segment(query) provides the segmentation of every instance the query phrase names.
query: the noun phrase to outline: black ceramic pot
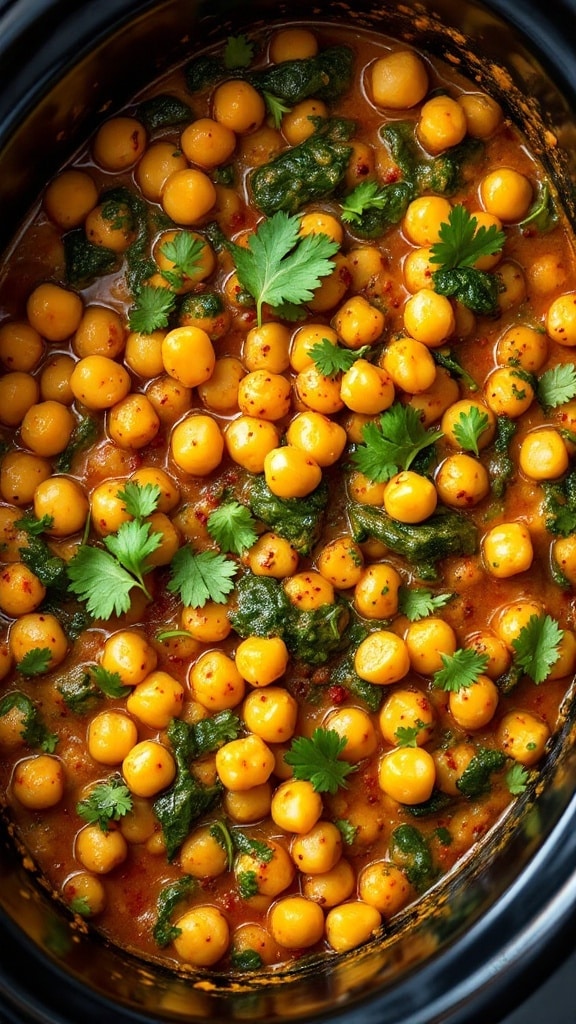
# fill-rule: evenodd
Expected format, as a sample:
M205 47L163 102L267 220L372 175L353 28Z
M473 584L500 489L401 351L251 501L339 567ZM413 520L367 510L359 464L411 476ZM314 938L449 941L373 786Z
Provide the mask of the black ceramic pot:
M179 978L122 954L88 932L78 932L22 864L7 835L0 835L0 1021L47 1024L150 1024L154 1022L295 1022L329 1021L352 1024L495 1024L541 982L574 944L576 933L576 754L573 748L576 712L567 701L564 724L546 764L538 791L528 793L477 861L404 918L384 940L327 963L289 972L269 983L260 978L235 989L220 979ZM0 0L0 247L5 246L42 185L90 131L105 103L112 111L155 74L211 39L291 16L367 25L459 62L482 86L491 90L523 128L554 179L571 220L575 224L576 115L576 0L491 0L483 6L470 0L351 0L350 6L342 0L250 0L93 0Z

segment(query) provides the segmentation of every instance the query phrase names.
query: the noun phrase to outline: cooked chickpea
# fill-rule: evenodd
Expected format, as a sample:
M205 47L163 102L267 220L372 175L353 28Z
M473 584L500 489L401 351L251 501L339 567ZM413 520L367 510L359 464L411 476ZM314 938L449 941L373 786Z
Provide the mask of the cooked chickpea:
M274 769L275 763L274 755L270 748L260 737L253 734L224 744L216 753L216 768L221 782L228 789L239 791L249 790L255 786L267 782Z
M30 373L19 371L13 371L0 377L0 423L10 427L18 427L30 410L36 408L39 396L39 388L37 380Z
M35 518L41 519L45 516L49 517L51 521L45 531L49 536L58 537L66 537L83 529L85 525L90 509L89 501L81 485L75 480L69 477L61 476L53 476L38 484L35 490L33 501Z
M311 611L328 604L334 604L335 600L334 589L330 582L315 570L308 570L296 574L284 580L284 590L291 603L303 611Z
M499 289L497 297L497 304L500 311L505 312L519 305L525 301L527 292L526 282L523 269L515 260L503 260L498 267L498 277Z
M355 361L350 369L343 373L340 384L340 395L346 407L355 412L368 415L374 415L384 411L392 405L395 397L395 388L392 380L385 369L373 364L367 360L360 358Z
M137 728L133 720L121 710L108 710L100 713L93 718L88 726L87 741L88 750L92 758L99 763L112 766L121 764L124 759L137 742L138 734Z
M192 667L190 673L190 686L194 699L209 710L218 711L235 707L240 703L244 696L245 690L245 683L233 659L222 650L216 649L204 652Z
M359 294L348 299L339 309L332 320L332 324L343 344L348 348L356 350L366 345L371 345L378 341L382 334L385 321L384 314Z
M338 335L333 328L320 324L308 323L295 331L292 337L289 353L290 366L298 374L314 364L309 351L325 339L331 344L336 346L338 342Z
M473 730L481 728L489 723L493 718L497 708L499 699L499 691L495 683L486 675L481 674L471 685L449 693L449 709L458 725L467 730Z
M280 637L268 637L252 636L241 641L236 650L235 657L236 666L241 675L252 687L264 687L277 680L285 673L289 660L289 653L285 643Z
M230 932L227 920L218 908L208 905L202 905L191 908L178 918L175 923L178 933L174 941L174 948L183 961L197 967L210 967L223 957L228 948L230 940Z
M441 792L451 796L460 796L460 791L458 784L462 776L477 753L475 746L471 743L463 742L444 748L434 750L433 756L436 767L436 785Z
M160 420L152 404L145 394L138 393L131 393L108 409L107 428L111 440L121 448L132 449L139 449L145 447L153 441L160 428Z
M79 832L76 838L75 849L75 856L85 869L97 875L109 873L125 861L128 854L128 848L126 840L119 830L111 829L107 831L102 831L98 824L88 825Z
M568 450L560 432L553 428L539 428L529 432L521 442L519 456L519 465L525 475L530 479L538 481L551 480L561 477L568 468L569 462Z
M228 859L227 852L217 838L211 834L211 825L204 825L196 828L185 840L180 850L179 858L182 871L196 878L204 879L215 878L222 874L227 869Z
M273 794L270 813L273 821L279 827L287 831L302 834L309 832L320 818L323 808L321 795L314 790L311 783L305 780L288 779L280 784Z
M238 791L226 790L223 796L223 805L228 816L239 824L246 824L253 823L269 815L272 795L272 787L268 781L245 791Z
M175 171L185 169L188 165L185 155L170 142L159 140L149 145L143 154L137 166L135 173L135 178L144 197L152 202L160 202L163 187L169 176Z
M385 483L380 483L372 481L362 473L356 471L351 474L348 483L348 492L350 497L354 500L363 503L377 506L381 506L383 502Z
M203 383L211 377L215 367L216 357L212 343L207 333L200 328L188 326L176 328L166 334L162 342L162 360L165 371L186 387L191 388Z
M376 630L368 635L359 645L354 655L354 667L357 674L363 679L377 685L387 685L397 682L406 675L410 667L410 661L407 647L403 639L394 633L386 630Z
M270 450L264 457L264 473L266 482L272 493L283 499L289 498L304 497L316 489L322 480L322 469L313 458L299 448L291 445L287 445Z
M143 154L146 144L146 132L144 127L137 119L124 116L117 116L103 123L98 130L95 137L93 147L93 155L96 163L108 171L123 171L134 165Z
M59 227L65 230L80 226L91 209L96 205L98 198L98 192L95 182L88 172L74 168L70 168L59 173L48 185L44 193L43 206L49 218Z
M422 101L428 90L429 85L427 68L423 60L412 50L393 50L385 56L376 60L370 68L370 87L374 103L378 106L395 110L414 107Z
M456 432L463 427L473 415L477 422L481 421L485 424L477 436L477 447L481 450L489 445L493 440L496 430L496 417L492 410L481 401L474 399L461 399L450 405L443 415L441 421L441 429L447 442L453 447L458 448L462 447L461 440Z
M486 174L480 184L479 192L482 205L486 211L496 216L503 222L513 222L520 221L527 213L533 198L533 188L531 183L525 175L510 167L500 167Z
M364 866L358 878L358 894L363 901L378 910L386 920L391 918L414 898L414 892L412 887L403 871L391 862L384 860L378 860Z
M452 207L448 200L439 196L423 196L414 200L409 204L402 224L404 232L410 242L420 247L428 247L439 240L439 231L442 224L448 222Z
M552 558L562 573L572 586L576 585L576 535L572 534L567 537L559 537L554 540L552 547Z
M196 641L204 643L216 643L225 639L231 631L231 625L228 615L228 609L226 605L211 601L207 601L203 607L199 608L184 606L181 615L181 625Z
M328 107L322 100L305 99L295 105L282 116L281 129L286 140L290 146L296 146L303 142L313 134L316 129L315 119L325 119L328 114Z
M80 871L74 874L65 881L62 890L62 895L73 911L75 910L76 902L81 903L83 917L87 912L89 917L94 917L103 911L106 905L106 892L104 886L98 877L87 872Z
M344 234L342 226L339 220L334 216L324 211L319 210L304 214L300 218L299 236L304 236L316 234L320 234L325 235L340 246L343 240Z
M35 611L42 602L46 594L46 588L35 573L24 562L14 562L0 567L0 611L12 618Z
M12 782L12 791L18 802L28 809L35 811L46 810L55 806L62 800L65 790L65 776L62 762L56 757L46 754L38 754L18 762L14 771Z
M331 465L336 462L344 450L347 440L346 432L342 426L329 418L317 412L310 410L297 414L291 422L286 433L286 439L289 445L295 446L312 457L319 466L323 467Z
M324 915L320 906L316 903L298 895L283 897L271 907L269 918L269 927L276 942L281 946L288 949L295 949L306 948L314 945L320 941L324 933Z
M460 95L457 100L465 114L467 134L473 138L486 139L493 135L502 122L503 116L502 108L491 96L482 92L471 92Z
M294 385L294 390L298 400L301 405L325 415L330 415L338 412L344 408L344 402L341 395L339 376L330 377L324 376L315 366L311 365L298 373Z
M102 667L112 673L118 673L124 686L135 686L141 682L156 668L157 660L157 653L143 634L135 630L119 630L108 637L104 644L101 660Z
M434 289L434 282L432 276L433 272L439 268L431 260L431 248L424 246L409 252L404 259L403 268L404 283L407 290L413 294L424 288Z
M127 511L124 500L119 496L124 484L124 480L109 480L100 484L94 489L90 498L91 521L94 528L101 537L116 531L122 523L130 521L131 517Z
M63 661L68 651L68 640L58 619L50 613L42 613L37 611L24 614L11 624L9 636L9 644L11 653L17 665L29 651L36 649L45 649L51 652L46 671L50 671Z
M535 396L534 388L513 366L499 367L491 372L486 379L484 386L484 400L491 410L497 416L503 415L513 419L520 417L531 405Z
M379 725L383 738L392 746L398 745L402 729L413 730L416 745L421 746L427 743L432 735L436 716L432 705L427 695L421 690L401 688L392 692L387 698L379 714Z
M181 149L190 163L196 164L204 170L209 171L228 161L231 157L236 147L236 137L235 132L225 125L209 117L205 117L197 119L187 126L182 133L180 141Z
M278 447L280 437L278 429L272 422L258 417L241 415L229 423L224 430L224 441L227 450L234 462L253 473L263 472L266 456Z
M268 576L279 579L294 575L297 569L299 560L298 552L292 547L289 541L271 532L267 532L260 537L247 554L247 559L250 570L257 576Z
M186 417L175 426L171 438L171 446L172 456L178 467L190 475L205 476L211 473L221 463L224 452L224 437L217 422L212 416L199 413L195 413Z
M329 910L326 919L326 937L329 945L338 953L347 952L367 942L376 935L381 924L381 914L375 907L361 900L351 900Z
M127 710L147 726L159 729L166 728L172 718L177 717L181 714L184 696L184 688L175 678L165 671L155 670L140 683L135 686L128 698L126 704Z
M565 285L567 274L566 267L561 253L544 253L539 256L526 268L527 278L531 291L537 295L548 295L554 291L558 291Z
M474 650L479 654L488 658L488 662L484 670L485 674L495 681L506 672L510 666L510 655L505 643L497 635L486 630L475 633L467 637L465 646Z
M234 870L237 877L247 872L253 872L256 877L258 892L261 896L274 897L290 886L296 874L294 864L286 849L278 842L267 840L266 844L272 851L272 858L263 862L256 854L242 853L237 857Z
M435 379L431 387L423 392L411 395L408 403L418 414L420 419L426 428L438 420L443 414L460 397L460 389L457 381L452 378L444 368L438 367Z
M360 578L354 587L354 606L357 612L362 616L369 619L384 619L391 618L398 612L398 594L402 581L400 575L392 565L382 562L367 565L362 571Z
M92 209L85 220L85 234L90 244L120 254L125 253L136 237L135 224L129 208L125 203L101 203Z
M528 623L533 616L540 617L545 613L543 607L538 601L521 598L521 599L510 603L498 610L495 617L494 626L496 633L509 649L513 651L513 641L517 639L521 631Z
M303 874L301 882L303 895L324 907L330 907L338 905L352 895L355 887L355 874L349 862L341 857L332 869L326 872L314 874Z
M522 324L509 327L499 339L496 350L496 359L501 364L511 364L531 373L537 373L545 363L548 357L548 338L543 331Z
M576 666L576 635L573 630L564 629L560 640L557 647L557 657L547 674L546 679L551 680L561 679L572 675Z
M370 756L375 752L377 744L376 732L370 716L363 709L355 707L342 707L329 713L323 725L326 729L335 731L341 739L346 740L345 745L338 757L344 761L355 764L359 761Z
M93 354L78 361L70 377L70 387L75 398L89 409L100 410L110 408L127 396L131 386L130 376L124 367L108 357Z
M216 259L214 251L202 235L196 232L174 230L170 230L162 233L154 245L153 250L153 255L160 273L158 283L163 288L169 283L176 294L186 294L194 291L198 283L202 282L212 274L216 265ZM171 248L182 238L198 246L199 250L189 262L185 269L180 269L171 256ZM181 325L188 326L188 324L182 324L182 318L186 319L191 300L182 304L179 317ZM157 278L155 277L150 280L156 282Z
M125 333L121 318L114 310L100 305L91 305L86 307L72 341L75 353L81 358L91 355L101 355L113 359L123 352L125 345Z
M316 288L312 299L308 300L307 305L309 309L316 313L323 313L333 309L344 297L350 285L351 277L347 257L342 253L338 252L332 258L335 267L330 274L322 278L320 285Z
M3 499L8 502L19 507L27 505L32 502L36 487L43 481L49 479L51 472L51 465L47 459L26 452L14 451L6 454L2 460L0 470L0 491Z
M428 152L435 155L460 143L466 134L467 126L465 114L462 108L457 101L446 95L439 95L431 98L422 106L417 124L417 134L420 142Z
M299 835L292 840L290 852L296 866L300 872L310 875L324 875L335 867L342 855L342 837L338 827L331 822L320 820L312 828L309 832Z
M422 342L409 337L401 337L388 343L381 357L381 364L391 379L395 387L410 394L415 394L427 391L434 383L437 371L435 362L427 346Z
M456 635L452 627L444 620L437 617L429 616L409 624L404 637L413 670L423 675L432 675L442 667L443 663L442 654L453 655L458 647Z
M290 364L289 356L290 338L290 332L284 325L274 321L270 321L254 328L249 331L244 341L242 353L243 363L249 372L260 370L270 374L282 374Z
M241 411L244 415L272 421L281 419L289 412L291 397L291 391L289 382L283 375L271 373L265 370L257 370L248 373L243 377L238 390L238 404Z
M570 292L559 296L550 303L545 316L545 325L547 334L552 340L565 347L572 347L576 345L576 293Z
M65 405L71 405L74 400L74 396L70 386L70 378L76 363L71 356L64 354L59 354L51 357L43 363L42 369L39 377L40 395L43 400L53 400Z
M83 301L77 293L50 282L43 282L35 287L29 296L26 305L26 312L29 323L42 337L51 342L61 342L66 340L74 334L80 323L83 311Z
M429 799L434 788L436 773L435 764L431 754L425 749L418 747L397 747L383 756L380 763L378 779L380 787L388 796L401 803L411 805L422 803Z
M177 224L187 226L194 225L201 221L203 217L213 209L216 203L217 195L216 189L210 178L203 171L193 168L185 168L173 171L166 180L162 189L161 203L165 213Z
M36 368L44 352L44 343L39 333L30 325L24 321L7 321L0 326L0 361L8 370L25 373L30 373Z
M453 307L449 299L428 289L422 289L410 297L407 301L404 308L404 327L409 336L430 348L436 348L445 342L455 330L455 320Z
M232 79L217 86L213 98L213 115L216 121L233 132L240 134L251 132L260 127L264 119L266 111L264 100L261 95L252 85L240 79Z
M438 495L432 481L422 475L410 470L406 470L395 475L387 482L384 489L383 502L386 512L395 520L406 523L419 523L430 517L436 508Z
M438 469L435 479L435 485L440 499L447 506L457 508L470 508L475 506L487 496L490 490L490 479L487 471L482 463L475 457L466 453L458 453L447 458L443 461Z
M145 797L152 797L170 785L176 776L176 764L170 751L162 744L152 740L143 740L132 747L122 762L122 773L127 786L136 796Z
M22 442L37 455L48 457L58 454L64 450L69 442L76 422L72 414L67 407L58 402L52 401L43 401L30 406L23 417L20 429Z
M298 714L298 704L294 697L283 687L269 686L265 689L252 691L246 698L244 702L242 716L248 729L267 743L282 743L291 739L295 732Z
M550 737L550 730L546 723L537 715L521 710L513 710L504 715L499 724L497 731L497 738L499 746L507 755L526 767L531 767L539 761L544 753L546 745Z
M330 541L322 547L317 560L317 570L337 589L346 590L358 584L363 572L363 555L360 547L351 537L343 536Z
M487 532L482 541L482 550L484 563L489 574L499 579L504 579L526 571L530 568L534 555L533 546L529 530L522 522L506 522L494 527Z
M192 389L185 387L165 373L151 382L146 391L147 396L154 408L162 425L171 426L184 415L190 411L192 403Z

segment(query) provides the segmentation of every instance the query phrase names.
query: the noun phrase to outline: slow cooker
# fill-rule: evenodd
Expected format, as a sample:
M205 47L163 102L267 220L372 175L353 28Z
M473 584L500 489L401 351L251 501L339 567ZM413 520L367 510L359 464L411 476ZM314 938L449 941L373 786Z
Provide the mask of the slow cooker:
M225 1021L276 1022L330 1021L393 1024L496 1024L563 960L576 933L576 753L574 746L576 711L567 700L564 721L536 791L527 791L480 857L411 913L385 940L324 963L247 984L211 984L177 977L112 948L88 928L80 931L52 899L16 849L6 828L0 835L0 1019L47 1024ZM285 18L327 20L375 28L453 62L495 96L521 126L555 182L569 217L576 228L576 65L572 40L576 0L493 0L482 4L469 0L351 0L238 3L231 0L103 0L91 4L68 0L0 0L0 247L5 247L43 184L89 133L104 110L114 111L146 81L210 41Z

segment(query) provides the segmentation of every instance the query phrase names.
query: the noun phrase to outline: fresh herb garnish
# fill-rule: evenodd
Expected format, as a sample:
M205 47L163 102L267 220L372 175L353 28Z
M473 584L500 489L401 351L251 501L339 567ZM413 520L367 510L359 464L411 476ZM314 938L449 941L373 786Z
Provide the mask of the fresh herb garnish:
M525 218L516 225L521 229L532 225L538 232L543 233L552 229L558 222L558 212L551 191L549 183L544 181L539 188L537 197L531 206Z
M399 602L399 612L407 617L409 621L414 622L433 614L447 604L453 597L453 593L435 594L424 587L410 587L403 585L399 588L398 596Z
M87 897L83 896L76 896L68 904L72 913L77 914L83 917L89 917L91 914L91 908Z
M16 667L19 672L26 677L30 677L42 674L48 671L52 657L52 651L48 648L34 648L27 651L23 658L18 662Z
M90 792L89 796L77 803L76 810L79 816L89 824L97 824L103 832L107 832L111 821L118 821L131 811L133 804L132 797L129 790L122 780L120 776L111 776L107 781L99 784Z
M68 575L70 579L70 590L85 602L88 610L95 618L106 620L114 614L120 615L128 611L131 603L130 593L133 588L138 588L150 599L150 594L143 579L152 567L146 564L147 558L157 549L162 539L161 534L151 530L150 523L134 519L122 524L116 533L108 535L102 539L107 550L82 544L68 566Z
M224 64L227 69L241 68L248 67L253 59L254 51L254 43L249 40L246 35L241 34L237 36L229 36L224 47L223 58Z
M547 615L532 615L526 625L520 630L519 635L511 642L515 653L514 657L516 662L525 673L537 684L542 683L548 676L553 666L560 656L560 645L564 635L563 631L551 616Z
M405 747L416 747L419 733L426 725L422 720L418 719L413 726L399 726L394 733L395 738L398 746Z
M170 565L171 575L166 590L179 595L184 606L201 608L209 601L218 603L225 603L227 596L234 588L233 580L238 568L235 562L214 551L208 550L195 553L189 544L177 550Z
M536 393L537 399L545 409L551 409L563 404L576 397L576 367L571 363L564 363L548 370L537 380Z
M433 685L439 689L456 693L460 690L472 686L486 669L489 659L487 655L478 652L471 648L461 648L451 655L440 653L443 668L436 671L433 676Z
M173 289L180 289L186 277L192 277L201 265L203 252L205 247L204 241L189 231L177 231L173 238L163 243L160 247L161 254L168 260L174 264L173 268L160 270L162 275Z
M351 846L354 842L359 831L359 827L354 825L347 819L335 819L334 823L340 832L342 836L343 841L347 846Z
M530 774L526 768L519 763L514 763L506 774L506 784L511 795L520 795L526 790L530 776Z
M438 264L445 270L460 268L472 268L479 258L499 253L503 247L506 237L504 232L495 225L479 227L477 219L461 204L457 204L452 207L447 220L439 226L439 240L431 245L430 262Z
M310 781L317 792L328 792L335 795L339 787L347 788L346 777L357 767L338 758L347 742L345 737L341 737L335 730L316 728L310 738L302 736L294 739L289 750L284 756L285 762L293 767L295 779Z
M119 672L112 672L99 665L95 665L90 668L89 675L102 693L111 698L116 699L121 699L125 697L132 691L131 687L124 686Z
M44 724L37 708L29 697L19 691L14 691L4 696L0 701L0 718L8 714L14 709L18 711L22 720L21 738L31 747L38 748L46 753L53 753L58 743L58 736L50 732Z
M159 485L149 483L142 485L133 481L127 481L123 488L117 492L117 496L123 501L126 510L128 514L136 518L145 518L149 516L157 509L159 500L161 495L161 489Z
M31 513L27 513L15 521L14 525L17 529L25 531L29 536L34 537L38 536L53 526L54 520L52 516L46 515L38 518Z
M258 879L256 871L252 870L239 872L236 877L239 893L242 898L247 900L257 895L259 891L258 886Z
M341 216L343 221L354 224L361 221L363 215L367 210L380 209L385 209L388 202L386 191L374 181L364 181L354 188L343 200Z
M181 934L181 929L171 924L171 917L175 907L192 893L197 885L197 881L190 875L184 875L159 893L157 904L157 918L152 930L154 940L160 948L164 948L172 942Z
M168 327L170 314L174 311L176 303L176 295L171 289L160 286L144 284L138 291L135 297L135 303L129 311L129 326L131 331L147 334Z
M442 437L442 432L438 429L430 431L425 428L417 411L411 406L396 402L381 415L379 425L371 422L364 425L362 433L364 440L352 454L351 459L362 473L374 482L385 482L401 470L408 470L417 455Z
M249 509L237 501L233 500L224 502L209 515L207 522L207 528L210 535L223 552L232 552L240 556L256 542L258 536L255 525L255 521Z
M347 372L357 359L364 358L371 346L364 346L357 350L348 349L331 343L327 338L323 338L309 350L309 355L317 368L323 376L330 377L334 376L341 372Z
M263 966L263 959L257 951L252 949L236 950L231 950L231 961L232 965L236 970L249 971L257 970Z
M284 103L283 100L266 90L261 91L268 110L272 118L274 126L278 130L281 126L283 114L290 112L292 108Z
M311 299L322 278L330 274L334 268L334 262L331 258L338 250L338 244L324 234L299 235L300 219L281 210L268 219L261 222L256 231L248 238L247 249L230 242L229 247L234 259L240 283L256 301L257 321L261 326L263 305L267 303L278 315L288 319L293 319L300 315L299 306Z
M479 410L476 406L472 405L467 411L462 411L459 416L458 421L454 424L453 431L455 438L463 449L474 452L475 456L479 454L479 441L482 434L489 424L489 419L488 414Z

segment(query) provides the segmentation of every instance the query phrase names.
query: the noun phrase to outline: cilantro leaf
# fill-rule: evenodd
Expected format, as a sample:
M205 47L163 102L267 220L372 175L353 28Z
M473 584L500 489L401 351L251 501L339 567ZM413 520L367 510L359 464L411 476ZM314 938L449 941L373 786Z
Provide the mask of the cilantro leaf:
M421 719L417 719L414 726L399 726L395 732L394 735L398 745L404 747L417 747L417 739L421 729L425 727L425 723Z
M277 310L297 306L311 299L322 278L330 274L334 268L334 261L330 259L338 250L338 244L323 234L299 235L300 219L281 210L268 219L261 222L256 232L249 237L247 249L231 243L227 244L234 258L240 284L256 301L258 326L262 324L262 308L264 303Z
M374 181L364 181L354 188L343 200L341 216L343 221L350 223L360 222L364 213L368 210L375 209L385 209L388 203L387 192Z
M274 128L279 129L281 125L283 114L290 112L292 108L288 106L278 97L266 90L263 90L262 92L268 111L272 117Z
M411 406L396 402L381 416L379 425L370 422L364 425L362 433L364 441L352 454L351 458L361 472L374 482L385 482L401 470L407 470L420 451L434 444L443 435L440 430L429 431L424 427L417 411Z
M87 897L83 896L77 896L70 901L68 905L73 914L77 914L83 917L89 917L91 914L91 909Z
M162 541L161 533L151 531L151 523L132 520L121 525L116 533L110 534L103 538L103 543L124 569L133 574L136 584L150 597L143 583L143 577L152 567L145 564L146 559L155 551Z
M539 232L543 233L554 227L558 221L558 212L552 194L549 183L545 181L540 185L538 194L535 200L524 219L517 224L518 228L522 229L532 224Z
M452 593L439 594L435 595L428 589L421 587L409 587L402 585L399 589L399 612L404 615L412 622L425 618L446 605L453 597Z
M0 701L0 718L8 714L14 709L20 713L22 726L21 735L24 740L29 746L40 749L46 753L53 753L58 743L58 737L50 732L44 724L36 706L28 696L18 690L4 696Z
M159 500L161 495L161 489L159 485L149 483L142 485L134 481L127 481L123 488L117 492L117 496L122 500L128 513L137 518L145 518L153 513L157 509Z
M309 355L320 372L323 376L330 377L349 370L357 359L363 358L370 349L370 345L364 346L357 350L347 349L331 343L327 338L323 338L309 350Z
M328 792L335 795L339 787L347 788L346 776L356 770L356 766L339 759L339 755L346 745L346 738L340 736L335 730L316 728L310 738L303 736L294 739L289 750L284 756L285 762L294 768L294 778L309 781L317 792Z
M453 430L455 438L463 449L471 451L478 457L479 451L479 439L489 423L489 419L488 414L479 410L477 406L471 405L468 411L462 411L459 416L457 421L454 426Z
M439 226L439 240L431 246L430 262L440 265L446 270L473 268L477 260L483 256L498 254L503 247L506 238L505 233L494 225L479 227L477 219L461 204L457 204L452 207L447 220Z
M236 68L248 67L253 59L254 51L254 44L243 34L236 36L229 36L224 49L223 58L225 67L230 70Z
M53 526L54 520L52 516L48 515L44 515L38 519L33 513L28 513L16 520L14 524L15 528L25 531L30 536L38 536Z
M171 916L177 904L186 899L198 884L192 875L184 875L159 893L157 904L157 918L152 930L153 937L159 947L164 948L181 934L181 929L171 924Z
M246 900L257 895L259 891L258 886L258 879L256 871L252 870L239 872L236 877L239 892L241 897Z
M207 528L210 535L224 552L232 552L241 555L256 542L258 536L255 526L255 521L249 509L236 500L224 502L209 515L207 522Z
M113 555L99 548L88 545L81 545L77 553L71 560L68 566L68 574L70 581L70 590L82 601L86 602L87 611L95 618L105 620L114 615L122 615L130 609L130 592L139 582L122 567Z
M522 670L537 684L542 683L548 676L551 669L560 656L560 646L564 633L555 620L547 614L542 616L532 615L526 625L521 629L519 635L511 642L515 652L515 660Z
M90 792L89 796L77 803L76 811L81 818L90 824L97 824L103 832L108 832L110 821L118 821L132 809L133 803L130 791L119 776L111 776L107 781L99 784Z
M209 600L219 603L225 603L227 595L233 590L233 578L237 571L237 564L220 553L208 550L197 553L189 546L183 546L175 555L171 563L171 576L166 588L172 593L177 593L185 606L192 607L203 607Z
M171 287L177 289L181 287L185 278L193 276L195 272L201 265L205 242L189 231L182 230L176 232L173 238L163 243L160 248L161 254L175 265L172 269L161 271L163 277L167 280Z
M436 671L433 676L433 686L446 691L457 693L460 689L471 687L485 670L489 660L488 656L480 653L471 648L460 648L452 655L441 653L443 668Z
M359 827L354 825L347 819L335 819L334 823L340 832L343 840L346 845L349 846L353 844L359 830Z
M128 318L130 330L141 333L148 334L152 333L156 330L167 327L169 323L169 318L176 305L176 295L167 288L151 285L143 285L139 290L135 298L135 303L130 309Z
M36 647L27 651L16 667L21 674L28 677L39 675L45 673L49 669L52 657L52 653L49 648L40 648Z
M232 949L231 954L231 962L233 967L237 970L257 970L263 966L263 960L260 954L255 949L248 949L236 950Z
M528 771L521 763L515 763L506 774L506 784L511 795L520 795L526 790L530 776Z
M124 686L119 672L111 672L100 665L93 665L90 670L90 677L94 682L102 693L111 698L118 699L122 699L132 692L132 687Z
M554 367L546 371L538 380L536 390L537 399L545 409L554 408L576 397L576 367L571 363L565 363Z

